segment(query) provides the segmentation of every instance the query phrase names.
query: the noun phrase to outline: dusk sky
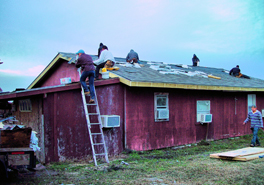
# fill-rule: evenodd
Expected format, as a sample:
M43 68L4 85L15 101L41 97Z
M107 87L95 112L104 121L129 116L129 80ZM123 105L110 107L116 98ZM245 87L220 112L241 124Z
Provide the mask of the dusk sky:
M60 52L69 52L74 53L81 49L90 54L96 54L100 42L104 43L115 57L125 57L132 48L138 53L141 60L190 65L193 54L197 55L200 60L200 66L223 68L229 70L236 65L240 65L241 72L252 77L264 79L264 0L142 0L110 1L102 0L98 1L86 0L24 0L0 0L0 59L4 63L0 65L0 86L3 91L12 91L18 88L27 88L37 76L52 60Z

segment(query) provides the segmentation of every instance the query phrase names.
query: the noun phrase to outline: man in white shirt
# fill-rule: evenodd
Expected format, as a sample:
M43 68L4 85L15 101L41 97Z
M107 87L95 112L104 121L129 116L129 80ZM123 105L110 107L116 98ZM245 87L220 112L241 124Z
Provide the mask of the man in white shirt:
M115 60L111 52L109 51L108 50L107 46L103 46L102 49L99 59L95 60L94 63L96 65L95 76L95 77L98 81L99 77L99 71L100 69L105 67L108 68L113 67L115 63Z

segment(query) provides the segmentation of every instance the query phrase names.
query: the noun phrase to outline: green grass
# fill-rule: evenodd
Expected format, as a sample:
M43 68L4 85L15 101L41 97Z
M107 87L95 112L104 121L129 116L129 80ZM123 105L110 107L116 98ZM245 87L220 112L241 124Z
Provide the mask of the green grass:
M212 153L216 153L248 147L251 139L253 135L248 135L241 137L208 142L204 141L184 148L175 150L171 148L150 151L138 152L133 152L129 154L123 154L116 158L111 160L109 164L104 164L96 168L93 163L77 161L77 162L70 161L62 163L53 163L46 166L48 171L42 171L39 176L28 177L14 181L17 184L100 184L131 184L135 185L140 184L255 184L264 184L264 159L258 159L246 162L234 161L229 161L217 159L212 159L208 156ZM260 130L259 136L264 145L264 132ZM122 164L123 161L130 165Z

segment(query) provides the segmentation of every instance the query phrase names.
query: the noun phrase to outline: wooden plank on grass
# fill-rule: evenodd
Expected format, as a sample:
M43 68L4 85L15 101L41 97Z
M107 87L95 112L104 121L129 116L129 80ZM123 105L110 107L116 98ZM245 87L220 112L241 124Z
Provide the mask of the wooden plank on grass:
M254 147L246 147L248 148L244 148L236 150L220 153L218 153L218 156L223 157L233 157L244 156L251 155L255 154L262 153L264 152L264 148Z
M210 154L210 158L216 158L226 160L230 160L243 161L247 161L257 159L260 157L258 156L264 156L264 153L259 153L257 154L249 155L245 156L231 157L222 157L217 155L219 154Z

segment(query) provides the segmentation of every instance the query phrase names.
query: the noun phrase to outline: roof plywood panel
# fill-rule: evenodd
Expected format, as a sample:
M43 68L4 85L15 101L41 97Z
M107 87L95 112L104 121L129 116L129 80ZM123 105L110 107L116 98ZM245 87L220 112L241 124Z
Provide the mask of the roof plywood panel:
M220 153L215 154L210 154L210 158L211 156L227 157L231 158L245 156L253 155L261 153L264 153L264 148L248 147L246 148L244 148L236 150Z

